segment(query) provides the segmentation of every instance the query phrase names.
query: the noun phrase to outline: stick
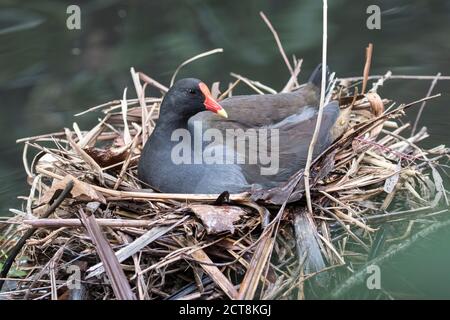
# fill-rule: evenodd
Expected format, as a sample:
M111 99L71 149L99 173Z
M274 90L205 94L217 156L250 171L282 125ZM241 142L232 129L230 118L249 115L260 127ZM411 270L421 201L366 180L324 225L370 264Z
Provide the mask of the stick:
M142 146L144 147L145 143L147 139L147 107L145 101L145 91L143 87L140 82L139 76L135 71L133 67L130 70L130 71L135 88L136 93L141 107L141 116L142 120L141 124L142 128Z
M231 300L235 300L238 296L238 292L228 278L222 273L218 267L211 265L212 261L203 249L194 251L191 255L192 257L203 262L205 262L208 264L201 264L201 266L206 273L210 276L218 287L220 287L223 291Z
M98 179L103 186L104 184L104 179L102 170L98 163L85 151L72 139L72 132L68 129L66 127L65 131L66 133L66 137L69 143L75 152L90 166L93 171L97 173Z
M26 219L21 222L31 226L34 228L53 228L68 227L77 228L83 226L80 220L71 218L67 219L59 219L48 218L44 219ZM131 227L142 228L149 227L153 220L145 220L123 219L104 219L97 219L97 223L102 227L121 228Z
M92 213L86 213L80 208L79 210L80 218L84 225L89 235L104 266L109 279L111 282L111 286L117 299L122 300L136 300L136 297L132 291L127 278L122 268L109 243L101 231L96 219Z
M309 146L307 157L307 161L305 167L304 176L305 192L308 210L310 214L313 214L313 211L311 202L310 185L309 181L310 177L310 170L312 162L312 158L315 145L317 141L318 136L320 129L323 113L326 85L326 69L327 41L327 0L323 0L323 35L322 58L322 72L321 89L320 102L315 128L312 139Z
M172 77L170 82L170 86L172 86L178 73L181 69L183 67L191 62L192 62L200 58L211 55L217 53L222 53L223 51L223 49L222 48L219 48L205 52L202 53L190 58L179 65L175 71Z
M40 135L29 137L18 139L17 138L16 143L20 143L32 141L37 140L44 138L51 138L65 135L65 132L56 132L52 133Z
M297 80L298 75L300 72L303 61L301 58L297 63L295 67L294 72L291 76L289 80L285 86L281 91L282 93L286 92L290 92L292 89L292 88Z
M124 143L127 145L131 142L131 137L129 128L127 120L128 106L126 101L127 89L128 88L125 88L123 94L123 98L121 101L121 110L124 127L123 134ZM139 94L138 97L139 99Z
M372 56L373 51L373 47L372 43L369 43L368 47L366 47L366 60L363 73L363 77L364 77L363 81L363 85L361 94L364 94L366 89L370 71Z
M29 178L33 178L33 175L29 167L27 159L28 148L29 144L25 143L24 145L22 159L23 165L28 177Z
M436 77L436 75L392 75L388 78L390 79L394 79L411 80L434 80ZM342 82L345 81L352 81L350 82L360 81L364 79L364 77L358 76L356 77L339 78L338 81ZM386 75L373 75L368 77L368 80L372 80L379 79L383 78ZM440 76L438 80L450 80L450 76Z
M138 72L139 76L140 79L146 83L155 87L164 92L167 92L169 89L165 86L160 83L147 75L141 72Z
M115 191L119 187L123 179L123 177L130 163L134 151L137 146L139 135L141 134L141 130L138 130L133 140L126 159L117 178L116 182L113 188ZM144 123L142 127L143 129L146 125ZM142 133L142 138L144 138L143 135Z
M294 74L294 70L291 65L285 53L282 45L278 35L276 31L268 19L262 11L261 10L260 15L269 28L273 35L277 44L279 50L285 62L285 63L289 70L292 77Z
M294 229L297 257L299 261L303 261L304 262L300 265L306 275L323 270L326 266L325 262L322 255L318 241L318 237L316 236L317 230L312 216L308 214L304 208L291 208L292 212L294 215L293 227ZM329 274L325 273L315 279L320 286L325 287L329 284Z
M220 194L186 194L164 193L154 193L142 191L126 191L114 190L94 185L89 185L91 187L107 196L120 198L121 199L129 199L162 200L172 200L189 201L187 200L196 201L209 201L214 202ZM47 170L41 167L37 167L36 171L44 175L56 179L61 180L65 177L62 176ZM230 194L230 201L245 201L249 199L249 193L245 192L235 194ZM79 181L79 183L84 183L86 182Z
M120 100L114 100L103 104L96 106L90 108L76 114L73 116L80 116L99 109L110 108L106 111L111 111L119 107L121 103ZM137 98L135 99L129 99L127 100L127 104L132 105L136 104L139 102ZM145 98L146 102L152 102L156 99L154 98ZM27 139L31 139L29 138L24 138Z
M423 101L419 110L412 129L411 136L414 136L416 129L424 108L426 105L426 101ZM428 91L427 96L427 97L431 96L432 92L440 77L441 73L439 71L435 77L432 82Z
M243 82L246 84L258 93L262 95L265 93L259 89L258 88L258 87L265 90L270 93L272 94L276 94L277 93L276 90L264 85L257 81L251 80L238 74L231 72L230 75Z
M226 97L227 97L227 96L241 80L239 79L237 79L234 83L230 85L226 91L221 94L218 98L218 101L220 101Z

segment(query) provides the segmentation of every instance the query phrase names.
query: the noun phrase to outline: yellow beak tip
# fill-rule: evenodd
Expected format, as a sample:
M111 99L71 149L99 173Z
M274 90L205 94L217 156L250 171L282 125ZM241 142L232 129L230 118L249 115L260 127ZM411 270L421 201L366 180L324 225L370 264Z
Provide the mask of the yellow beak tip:
M222 117L224 118L228 118L227 112L223 109L221 109L217 111L217 114Z

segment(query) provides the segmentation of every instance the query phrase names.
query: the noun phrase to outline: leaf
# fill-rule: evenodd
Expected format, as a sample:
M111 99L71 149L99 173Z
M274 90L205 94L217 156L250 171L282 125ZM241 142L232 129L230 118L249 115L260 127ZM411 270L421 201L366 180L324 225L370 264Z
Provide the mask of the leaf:
M211 278L224 292L229 298L233 300L237 299L238 293L230 281L222 272L217 266L211 265L213 262L203 250L199 249L191 253L192 257L197 260L204 262L200 265L204 270Z
M201 205L190 205L189 207L202 222L206 229L208 234L216 234L225 231L229 231L230 233L234 233L234 227L233 223L239 220L241 216L247 213L242 208L235 206L223 206Z
M41 203L48 203L52 198L57 190L63 190L66 186L69 181L73 180L74 184L71 193L72 198L82 201L86 201L90 202L95 201L105 204L106 200L102 194L98 192L87 183L80 181L71 175L67 175L61 180L54 180L52 187L46 192L42 198Z
M445 188L444 190L443 184L443 180L436 168L433 166L431 166L433 178L435 183L436 190L439 192L444 192Z
M384 111L384 104L381 98L378 94L373 92L366 93L366 97L370 104L372 113L376 117L378 117L382 115ZM377 137L381 131L383 127L384 122L383 120L380 124L371 130L370 135L373 138Z
M437 169L433 166L430 166L432 170L432 174L436 189L438 195L441 194L444 196L445 201L447 205L449 204L448 200L444 186L443 180ZM437 202L440 200L438 199L436 202Z
M102 167L108 167L115 164L125 160L129 152L129 148L125 146L125 147L114 148L112 147L108 149L103 149L86 147L84 150L87 154L93 158L95 162L99 164Z

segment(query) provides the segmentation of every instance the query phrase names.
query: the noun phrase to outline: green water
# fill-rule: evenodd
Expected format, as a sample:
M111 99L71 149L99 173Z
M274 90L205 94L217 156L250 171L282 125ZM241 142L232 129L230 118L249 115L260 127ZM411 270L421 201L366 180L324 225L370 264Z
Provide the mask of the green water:
M81 1L81 30L67 30L66 25L66 8L72 1L16 1L2 0L0 4L0 153L0 215L8 215L8 208L19 206L18 196L27 194L28 190L21 162L21 146L15 145L15 139L56 131L72 125L74 114L88 107L121 97L123 88L132 86L129 71L131 65L167 85L174 70L180 62L201 52L220 47L225 52L193 63L183 69L179 76L194 76L207 82L220 81L225 84L231 79L228 72L233 71L280 89L288 79L288 72L277 50L272 36L257 13L264 11L278 31L287 53L304 59L302 80L306 79L308 74L321 59L321 2L316 0L270 1ZM364 49L368 42L374 42L372 74L383 74L389 69L395 74L450 74L450 2L413 0L367 1L334 0L329 3L329 39L328 63L339 77L361 75L364 61ZM383 285L397 297L450 298L450 279L446 270L450 269L449 232L443 230L416 243L412 249L390 260L383 269ZM427 126L431 136L423 145L449 144L448 124L450 120L449 103L450 81L442 81L436 87L435 92L442 92L442 98L430 102L422 118L421 124ZM430 86L430 81L393 81L381 92L382 96L401 102L407 102L423 97ZM381 30L367 30L366 25L366 7L371 4L378 4L382 11ZM95 114L76 119L82 129L91 127L96 121ZM349 296L357 298L366 297L356 290ZM413 108L408 116L413 120L417 110Z

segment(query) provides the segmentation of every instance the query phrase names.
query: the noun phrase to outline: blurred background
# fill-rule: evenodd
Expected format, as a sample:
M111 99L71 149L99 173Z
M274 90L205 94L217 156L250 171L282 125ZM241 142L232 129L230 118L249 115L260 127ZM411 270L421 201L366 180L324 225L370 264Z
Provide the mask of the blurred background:
M300 80L305 81L312 70L321 60L322 30L322 1L312 0L253 0L127 1L105 0L91 1L24 1L0 0L0 215L9 215L8 209L20 206L18 196L29 194L22 163L22 146L15 143L18 138L57 131L72 126L73 115L89 107L120 98L125 87L133 88L129 71L131 65L167 85L174 70L183 61L199 53L221 47L225 52L196 61L184 68L179 75L197 77L208 83L220 81L224 84L232 80L228 72L235 72L278 89L283 87L289 75L271 34L258 13L263 10L278 32L287 54L304 59ZM370 41L374 44L371 74L383 74L390 70L395 74L434 75L438 72L450 76L450 2L446 0L412 0L366 1L333 0L329 2L328 25L328 63L338 77L362 75L365 48ZM450 298L450 231L442 231L423 240L406 254L396 257L383 266L382 286L396 297ZM449 144L450 100L450 81L440 81L433 92L442 93L442 97L429 102L420 123L428 128L431 138L423 142L425 146ZM381 91L381 96L401 102L410 102L426 95L431 81L391 80ZM373 3L381 7L381 30L368 30L366 26L366 8ZM70 30L66 27L67 7L75 3L81 7L81 30ZM82 130L92 127L97 120L94 113L76 119ZM408 110L410 119L414 120L418 107ZM355 291L353 297L363 297ZM129 90L129 99L135 91ZM240 92L247 92L243 85Z

